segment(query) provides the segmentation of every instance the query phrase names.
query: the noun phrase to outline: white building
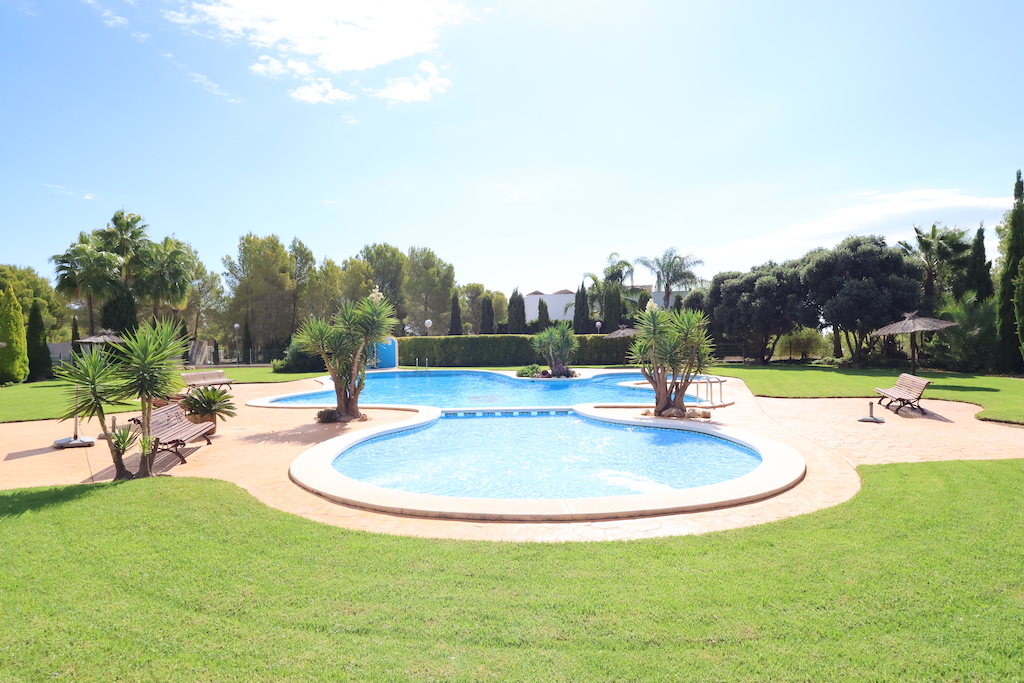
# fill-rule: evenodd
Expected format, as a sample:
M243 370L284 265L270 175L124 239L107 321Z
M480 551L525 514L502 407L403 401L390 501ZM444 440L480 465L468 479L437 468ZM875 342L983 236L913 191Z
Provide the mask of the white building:
M539 301L544 300L547 305L550 319L554 321L561 320L573 321L575 295L573 291L564 289L550 294L545 294L539 291L535 291L524 295L524 303L527 322L538 319Z

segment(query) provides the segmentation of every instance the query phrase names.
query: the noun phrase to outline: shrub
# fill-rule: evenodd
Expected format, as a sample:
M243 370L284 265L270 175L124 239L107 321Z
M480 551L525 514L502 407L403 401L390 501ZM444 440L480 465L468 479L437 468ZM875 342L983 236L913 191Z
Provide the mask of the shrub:
M313 356L307 355L293 340L284 352L284 358L271 361L272 372L283 373L326 372L326 367L320 355Z
M28 322L27 335L27 352L29 364L29 379L33 381L45 379L52 376L52 363L49 350L46 341L46 331L38 301L34 301L31 306Z
M29 372L28 345L24 318L21 307L12 284L8 284L7 290L0 288L0 339L7 345L0 349L0 382L22 383L28 376Z
M516 372L516 377L534 377L541 373L542 368L536 364L532 364L519 368Z
M473 336L404 337L399 340L399 364L407 366L416 365L418 358L420 366L445 367L518 366L546 362L532 349L532 337L523 335L483 335ZM601 335L577 335L579 347L575 354L576 364L585 365L626 365L631 338L625 337L608 339Z
M323 409L318 412L316 416L316 422L323 424L338 422L339 418L337 410L333 409Z

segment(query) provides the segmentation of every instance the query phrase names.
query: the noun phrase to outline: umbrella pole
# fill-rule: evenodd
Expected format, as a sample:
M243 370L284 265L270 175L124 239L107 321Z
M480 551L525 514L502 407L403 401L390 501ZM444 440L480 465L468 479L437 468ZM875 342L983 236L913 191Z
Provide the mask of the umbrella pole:
M911 368L911 374L917 375L916 374L917 346L916 341L916 333L911 331L910 336L911 360L912 367Z

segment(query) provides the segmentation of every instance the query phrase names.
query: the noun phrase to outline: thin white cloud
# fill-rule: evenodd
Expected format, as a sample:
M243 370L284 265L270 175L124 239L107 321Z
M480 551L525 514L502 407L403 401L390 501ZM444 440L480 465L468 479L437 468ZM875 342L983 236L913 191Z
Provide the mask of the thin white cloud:
M83 198L87 200L91 200L95 198L95 197L93 194L89 193L86 194L85 194Z
M280 61L272 57L264 55L259 58L257 62L249 67L251 71L260 75L268 76L272 77L286 73L287 69Z
M435 92L444 93L451 85L451 80L440 76L439 70L433 63L423 60L417 69L427 75L425 76L417 74L410 78L404 78L388 79L387 87L377 90L369 89L373 96L388 100L391 104L398 102L425 102L430 100Z
M61 186L52 184L43 183L43 186L56 190L60 193L73 196L75 193L69 190L65 186Z
M211 81L204 75L198 73L190 72L189 75L194 83L199 83L207 92L224 98L231 103L240 103L241 100L221 90L217 84Z
M914 224L928 224L941 219L944 213L976 209L979 220L994 211L1000 214L1012 205L1012 197L977 197L964 194L956 189L925 189L893 193L870 192L861 195L865 201L851 206L838 208L827 215L807 222L793 224L759 237L703 248L701 255L712 270L731 270L759 264L769 259L784 260L797 257L816 247L831 247L849 235L884 234L892 245L899 239L909 238ZM748 266L740 266L747 261Z
M117 14L96 2L95 0L82 0L83 3L91 7L100 13L103 21L107 26L114 27L127 27L129 23L128 19Z
M355 116L348 114L341 116L341 120L346 123L352 125L360 124L359 120L355 118Z
M292 98L301 101L311 103L332 103L336 101L341 101L355 99L355 96L341 90L334 88L329 78L320 78L318 79L311 79L307 85L298 88L290 93Z
M140 42L148 42L151 36L149 34L137 32L131 32L131 37Z
M243 40L262 50L275 52L276 56L264 54L249 69L256 74L274 77L288 74L307 81L306 85L291 92L292 97L301 101L329 102L350 99L355 96L339 96L340 90L327 90L317 72L331 74L369 69L436 49L441 29L461 22L471 16L467 8L453 0L351 0L343 3L318 0L293 0L285 4L276 0L179 0L179 9L164 11L164 17L195 32L204 31L228 40ZM388 81L387 86L373 92L390 102L428 101L436 93L445 91L452 83L435 71Z
M372 68L436 48L436 42L441 27L458 23L470 15L463 6L450 0L357 0L341 3L318 0L292 0L285 4L278 0L201 0L182 3L182 11L165 11L164 16L173 22L192 27L210 25L224 37L245 39L254 46L312 57L321 68L334 73Z

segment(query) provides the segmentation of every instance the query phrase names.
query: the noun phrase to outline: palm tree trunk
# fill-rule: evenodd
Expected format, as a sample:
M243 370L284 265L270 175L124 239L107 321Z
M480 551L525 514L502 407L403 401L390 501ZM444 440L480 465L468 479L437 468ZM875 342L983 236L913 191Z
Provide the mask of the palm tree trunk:
M133 478L131 473L124 464L123 455L117 451L111 438L111 434L108 430L105 419L105 415L101 410L97 416L102 431L106 438L115 469L114 481L127 480ZM113 424L116 428L116 417Z
M148 397L141 397L142 405L142 441L144 446L149 446L141 448L140 466L136 477L143 478L152 476L152 461L154 452L156 449L156 444L149 443L149 439L151 432L151 416L152 406Z

